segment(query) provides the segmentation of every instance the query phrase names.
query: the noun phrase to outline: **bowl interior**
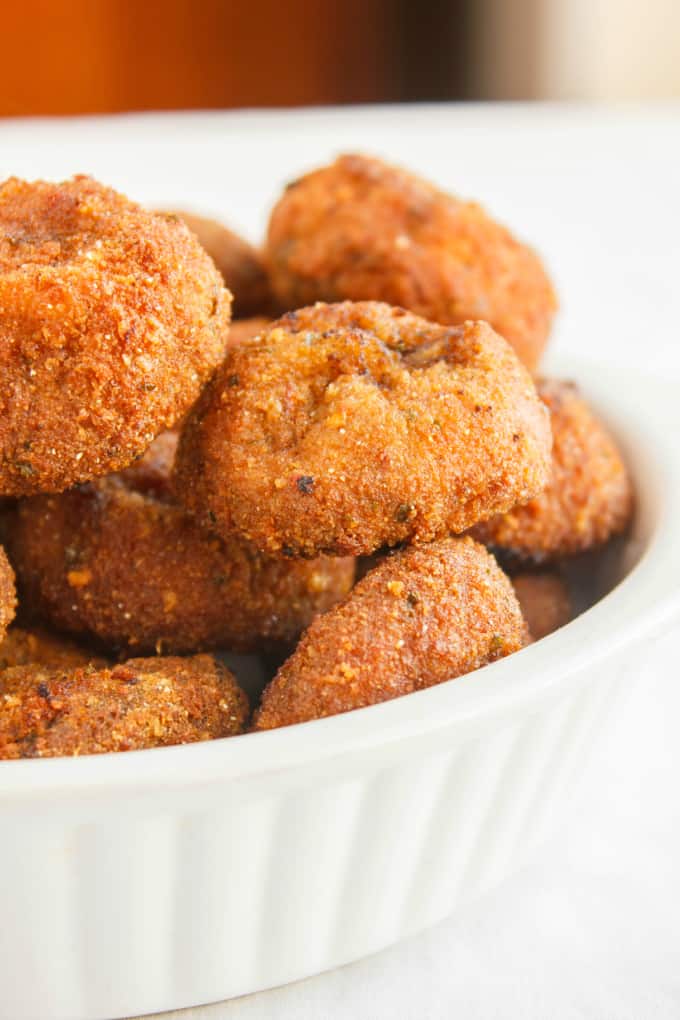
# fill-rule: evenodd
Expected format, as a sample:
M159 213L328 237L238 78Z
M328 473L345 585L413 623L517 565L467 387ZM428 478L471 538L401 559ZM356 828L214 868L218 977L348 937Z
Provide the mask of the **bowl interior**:
M571 581L582 614L560 630L516 654L455 680L399 699L346 714L278 730L197 744L129 753L34 761L0 762L0 800L48 791L54 796L82 789L156 788L174 781L186 787L286 769L367 752L387 745L446 731L450 736L476 725L492 725L501 713L520 709L533 699L555 693L569 678L680 614L680 543L673 540L680 513L680 461L674 440L680 421L673 386L590 364L561 361L548 365L547 373L574 380L616 436L631 471L636 489L635 519L629 533L588 563L585 558L571 567ZM243 677L253 666L243 656L234 664ZM262 675L256 671L252 683L262 685Z

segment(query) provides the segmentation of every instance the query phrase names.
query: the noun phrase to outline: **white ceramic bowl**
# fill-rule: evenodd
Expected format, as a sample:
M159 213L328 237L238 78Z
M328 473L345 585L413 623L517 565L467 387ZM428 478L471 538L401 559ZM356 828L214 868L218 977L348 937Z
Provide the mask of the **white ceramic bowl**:
M372 708L283 730L176 748L86 758L0 763L0 904L0 1009L5 1018L109 1018L192 1005L263 989L351 961L431 924L514 871L557 825L599 731L644 660L650 640L680 616L680 456L677 449L680 409L675 388L621 372L569 364L554 369L577 380L620 437L635 477L638 502L634 531L623 552L625 578L604 599L560 631L522 652L455 681Z

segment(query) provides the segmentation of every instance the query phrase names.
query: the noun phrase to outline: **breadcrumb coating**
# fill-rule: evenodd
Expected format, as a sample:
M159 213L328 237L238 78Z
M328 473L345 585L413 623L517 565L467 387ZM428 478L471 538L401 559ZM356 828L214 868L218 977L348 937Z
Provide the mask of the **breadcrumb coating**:
M539 256L486 214L479 205L447 195L422 178L373 158L357 154L340 156L335 163L305 175L288 187L270 215L267 249L272 284L282 307L291 309L318 301L380 300L409 309L427 319L444 324L460 324L469 319L484 319L514 347L524 364L535 370L548 338L558 301Z
M446 538L428 545L410 548L387 557L358 583L344 602L315 620L265 691L254 719L254 729L265 730L333 715L398 697L455 678L521 649L527 641L526 626L510 582L487 551L469 538Z
M209 649L248 651L294 640L319 612L324 612L348 592L354 580L354 561L348 558L303 560L272 559L233 539L224 541L202 530L173 499L169 478L177 437L169 433L158 438L142 460L123 473L53 496L36 497L21 502L10 525L10 543L15 555L22 596L38 617L73 635L95 639L108 649L143 652L191 652Z
M9 179L0 185L0 423L0 495L23 496L65 488L125 467L140 455L160 431L173 425L192 405L226 350L231 298L211 260L184 224L149 212L91 178L79 176L59 184Z
M2 641L8 626L14 617L16 606L15 575L2 546L0 546L0 641Z
M214 261L234 299L234 312L241 318L271 313L273 307L273 298L269 279L263 256L257 249L243 238L216 220L180 210L170 214L179 217L197 237L201 245Z
M285 315L249 343L232 349L192 412L183 431L176 464L177 496L205 525L226 536L235 533L270 553L311 556L321 553L355 555L404 541L427 542L448 532L461 532L478 520L532 498L544 487L548 477L551 438L547 412L536 394L532 380L508 344L485 323L467 323L459 327L443 327L382 303L345 303L337 305L320 304Z
M92 664L99 666L107 666L107 660L84 647L40 628L29 630L12 625L0 645L0 671L17 666L38 665L53 668L67 669Z
M80 755L151 748L237 735L243 731L248 717L248 700L230 672L210 655L187 658L135 659L109 669L92 667L54 668L33 665L13 668L0 673L0 759L37 758Z
M553 441L551 477L547 487L525 504L481 523L472 530L474 537L495 549L503 562L511 566L523 563L538 564L551 562L596 548L626 529L633 511L633 488L626 466L613 438L582 397L574 384L550 379L537 381L538 392L550 412Z

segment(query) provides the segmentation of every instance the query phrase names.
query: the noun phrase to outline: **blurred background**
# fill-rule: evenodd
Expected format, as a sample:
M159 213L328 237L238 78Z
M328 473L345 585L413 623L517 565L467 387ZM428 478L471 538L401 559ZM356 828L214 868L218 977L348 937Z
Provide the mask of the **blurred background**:
M343 0L342 4L322 0L42 0L4 0L1 19L0 116L79 114L143 110L315 105L374 102L473 99L533 99L620 100L680 97L680 0L454 0Z

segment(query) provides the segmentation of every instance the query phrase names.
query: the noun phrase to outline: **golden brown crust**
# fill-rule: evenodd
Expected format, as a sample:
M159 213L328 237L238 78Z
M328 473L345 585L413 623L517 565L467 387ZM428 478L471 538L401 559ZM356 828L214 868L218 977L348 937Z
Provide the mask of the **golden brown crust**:
M527 366L534 370L547 341L557 302L552 286L539 257L488 216L477 204L458 200L404 170L361 155L344 155L331 165L308 174L288 187L271 214L267 249L272 283L283 308L295 308L320 300L380 300L407 308L431 321L456 325L470 319L484 319L509 342Z
M15 576L2 546L0 546L0 641L3 640L7 627L14 617L16 608Z
M140 651L185 652L215 648L248 651L274 643L294 640L317 613L325 611L347 593L354 580L354 563L352 559L273 560L233 539L224 541L203 531L172 499L168 475L176 436L162 436L139 462L127 471L55 496L34 497L21 503L11 526L11 541L25 602L60 631L97 639L108 647Z
M316 306L285 315L250 343L232 349L194 409L182 434L176 465L177 494L197 517L225 535L235 532L262 549L295 555L362 554L406 540L425 542L527 499L545 486L550 458L550 433L547 412L538 399L530 377L507 344L484 323L467 323L460 327L442 327L381 303L350 303Z
M498 550L501 558L510 564L550 562L600 546L612 536L624 531L630 519L633 505L632 485L621 455L608 431L590 409L573 384L548 379L537 381L538 392L550 412L553 440L551 480L543 492L524 505L477 525L472 532L474 537Z
M254 246L219 222L196 214L176 210L170 214L179 217L197 237L201 245L213 260L234 298L234 311L240 318L271 313L273 305L273 298L269 279L263 256Z
M563 626L572 619L573 613L568 587L560 574L549 572L518 574L512 578L513 586L532 639L539 640Z
M8 631L4 639L0 644L0 670L33 664L56 669L68 669L91 664L98 666L108 666L107 660L88 649L64 638L50 633L40 628L28 630L13 625Z
M469 539L446 538L426 546L413 547L389 556L358 583L345 601L315 621L265 691L254 721L255 729L264 730L328 716L394 698L457 677L522 648L527 640L525 624L510 582L484 548Z
M196 399L203 384L225 354L231 298L210 259L184 224L149 212L89 178L77 177L59 184L11 179L0 185L0 359L3 369L0 385L0 495L24 495L57 490L123 468L138 456L161 430L174 424Z
M88 667L59 669L37 666L16 667L0 673L0 759L56 757L141 749L193 742L235 735L244 731L248 716L248 702L231 673L210 655L188 658L135 659L109 669Z

